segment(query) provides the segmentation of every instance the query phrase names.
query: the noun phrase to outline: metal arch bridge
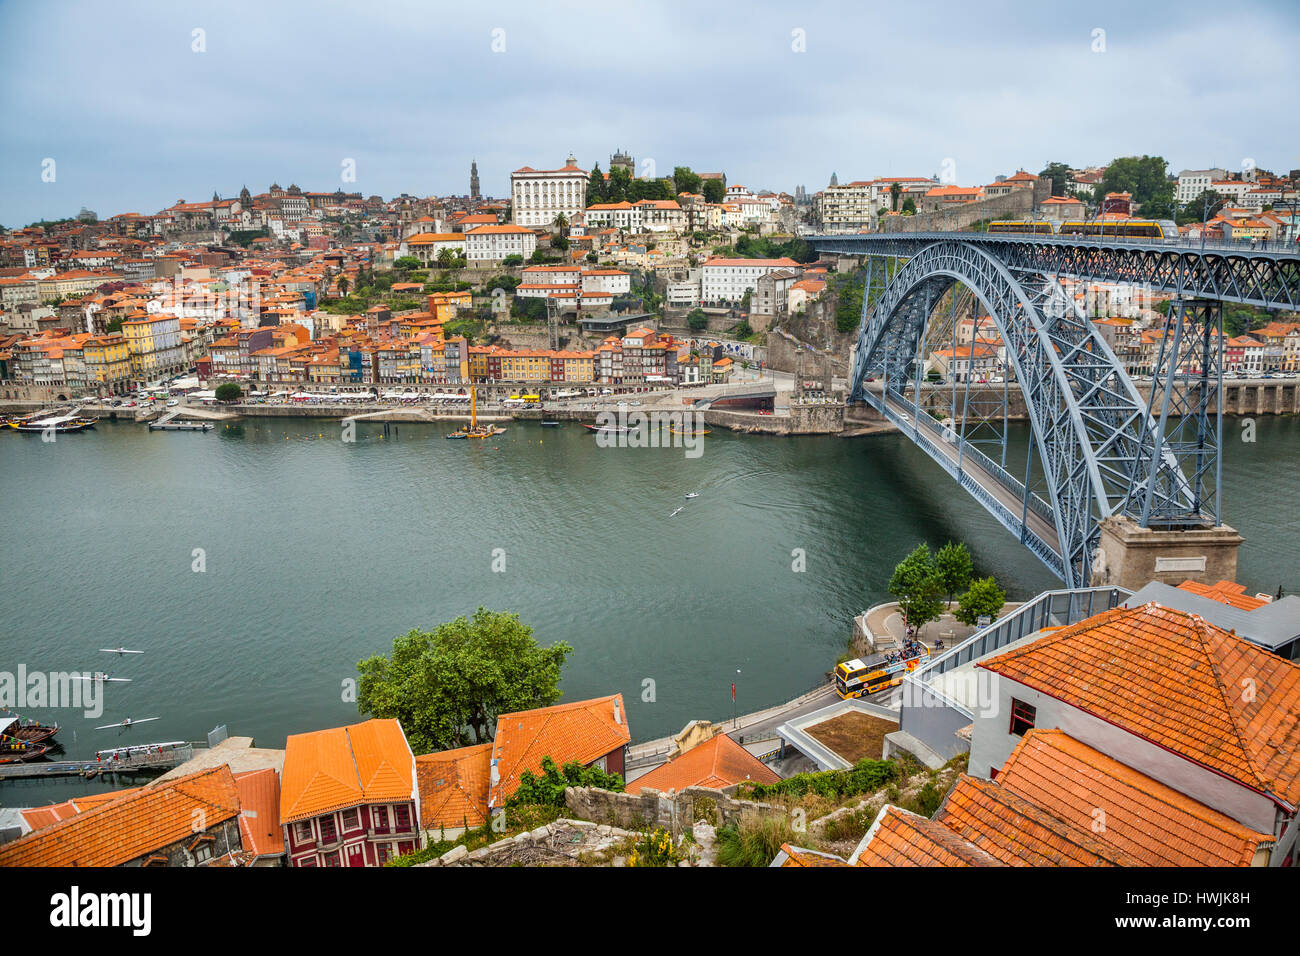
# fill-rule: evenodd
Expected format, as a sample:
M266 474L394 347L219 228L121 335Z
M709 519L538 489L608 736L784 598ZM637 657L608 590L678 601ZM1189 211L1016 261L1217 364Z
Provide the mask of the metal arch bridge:
M849 398L870 403L945 469L1001 523L1071 587L1087 586L1103 520L1116 514L1130 517L1144 527L1202 527L1220 524L1222 368L1222 302L1235 302L1275 309L1300 309L1300 256L1295 249L1084 237L932 232L812 236L808 241L820 252L866 257L866 282ZM1153 371L1150 398L1143 398L1110 347L1060 279L1138 287L1171 294L1175 302ZM955 321L959 293L972 295L999 331L1007 360L1000 406L1001 428L987 408L989 388L972 390L970 372L959 403L955 381L945 410L944 391L922 381L923 349L947 302L953 359L958 358ZM1012 386L1022 392L1031 429L1023 481L1007 469L1007 391ZM1001 442L1000 461L976 447ZM993 439L978 440L980 426L991 423Z

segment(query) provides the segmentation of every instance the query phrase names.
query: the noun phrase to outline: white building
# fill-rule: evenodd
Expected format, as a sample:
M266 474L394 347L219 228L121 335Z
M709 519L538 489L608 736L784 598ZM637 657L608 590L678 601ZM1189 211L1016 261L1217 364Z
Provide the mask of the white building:
M576 159L570 154L564 167L556 170L537 170L526 166L513 172L511 177L513 220L516 225L549 228L562 213L568 221L585 209L585 196L589 173L576 165Z
M631 233L640 233L643 227L642 210L639 205L624 201L617 203L601 203L587 207L584 216L584 223L591 228L612 228Z
M613 295L630 293L630 275L624 271L612 269L589 269L582 272L581 282L583 294L606 293Z
M526 261L537 248L537 235L530 229L512 225L482 225L464 233L467 262L472 267L478 264L498 263L511 255L519 255Z
M733 259L714 257L705 262L701 271L701 301L707 305L719 305L739 302L746 293L754 289L760 277L776 269L800 269L799 264L787 257L775 259Z
M1218 168L1196 170L1184 170L1179 173L1176 194L1177 202L1186 203L1200 196L1203 191L1209 188L1213 182L1224 179L1226 175L1226 170Z

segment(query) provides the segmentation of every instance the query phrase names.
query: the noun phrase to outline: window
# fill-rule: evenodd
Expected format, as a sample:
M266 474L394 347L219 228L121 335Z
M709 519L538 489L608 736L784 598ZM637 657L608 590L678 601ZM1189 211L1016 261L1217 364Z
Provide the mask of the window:
M322 865L325 867L341 867L341 860L338 852L333 852L322 855Z
M377 861L381 867L388 862L393 856L392 848L391 844L383 843L376 845Z
M320 817L320 824L321 842L326 844L334 842L337 838L337 828L335 819L332 815Z
M372 809L372 825L374 829L381 830L387 829L388 822L387 811L387 807L377 806Z
M1010 728L1009 733L1018 736L1022 736L1029 730L1033 728L1036 715L1036 708L1013 698Z
M409 829L411 820L409 807L405 805L399 805L394 808L395 826L398 829Z
M311 842L313 838L310 821L302 821L294 824L294 842L299 844L304 843Z
M356 808L343 811L342 816L342 827L345 832L356 829L359 823L359 812Z

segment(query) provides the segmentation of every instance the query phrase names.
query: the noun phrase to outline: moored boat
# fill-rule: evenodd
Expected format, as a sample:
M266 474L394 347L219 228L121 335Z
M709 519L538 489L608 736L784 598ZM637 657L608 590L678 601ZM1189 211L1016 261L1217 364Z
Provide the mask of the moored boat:
M31 742L10 737L0 737L0 764L15 763L34 759L43 755L50 749L48 745Z
M45 725L33 720L25 720L17 716L0 716L0 738L10 738L33 744L38 744L53 737L59 730L58 724Z
M81 431L93 427L98 419L87 418L71 415L64 415L45 418L35 419L11 426L22 432L47 432L64 433Z

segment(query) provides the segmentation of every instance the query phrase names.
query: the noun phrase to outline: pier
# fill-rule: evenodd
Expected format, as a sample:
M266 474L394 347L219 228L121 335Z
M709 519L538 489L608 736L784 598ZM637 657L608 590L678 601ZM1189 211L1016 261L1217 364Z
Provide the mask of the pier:
M98 751L94 758L58 761L41 761L0 765L0 781L8 779L26 779L65 776L93 777L141 771L169 769L190 760L194 753L193 745L187 742L169 742L165 743L129 746Z

